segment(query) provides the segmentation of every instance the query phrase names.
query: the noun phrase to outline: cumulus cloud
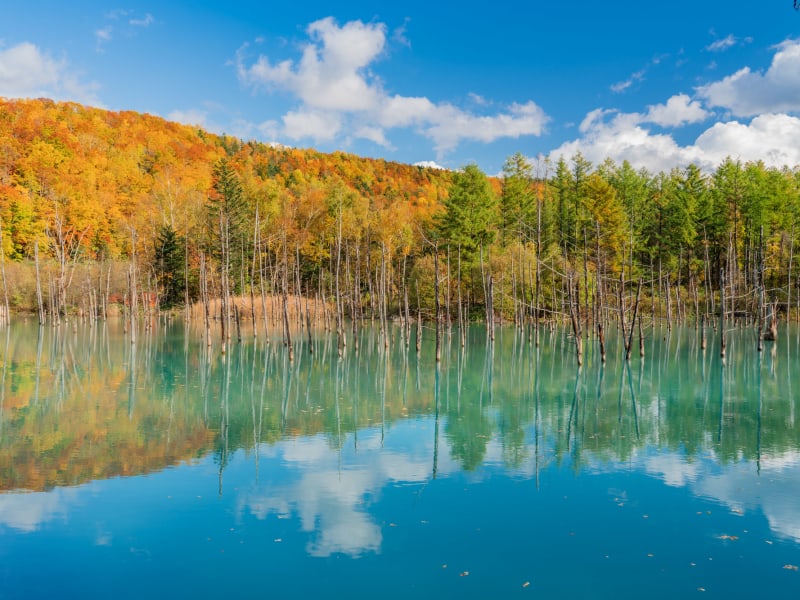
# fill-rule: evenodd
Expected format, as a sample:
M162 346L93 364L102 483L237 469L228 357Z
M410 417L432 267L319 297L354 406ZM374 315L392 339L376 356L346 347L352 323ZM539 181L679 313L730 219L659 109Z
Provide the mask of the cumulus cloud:
M307 106L319 109L346 111L359 111L373 108L378 102L381 93L379 83L364 70L371 63L378 58L384 49L386 37L385 27L380 24L366 24L356 21L339 27L331 17L311 23L307 29L311 43L305 45L299 63L287 59L274 65L266 56L260 56L256 62L247 68L240 54L237 69L240 81L252 86L281 89L293 93Z
M590 161L599 163L608 158L621 162L626 160L636 167L644 167L653 172L668 171L674 167L684 167L692 163L710 172L729 156L745 161L763 160L767 166L800 165L800 147L796 142L800 133L800 119L784 114L766 114L755 118L749 123L734 121L716 123L699 135L693 143L685 146L678 144L672 135L654 132L645 126L646 117L635 113L620 113L598 109L589 114L581 126L582 137L565 143L551 153L552 158L570 157L580 152Z
M730 155L749 161L763 160L768 166L780 167L786 165L791 166L800 165L800 146L796 143L800 136L800 119L786 114L765 114L755 118L748 124L733 121L725 123L717 123L697 137L696 146L716 164L720 162Z
M294 140L309 138L324 142L333 141L342 129L341 117L336 112L301 109L297 111L289 111L283 118L283 132L290 138Z
M708 106L728 109L734 116L748 117L763 113L800 112L800 40L790 40L779 46L770 66L765 72L752 71L749 67L745 67L723 79L698 88L698 96L704 100Z
M462 140L471 140L489 143L501 138L518 138L525 135L540 136L548 119L542 109L532 101L524 104L513 104L504 112L493 115L476 115L449 105L437 107L432 117L426 121L419 132L434 141L437 152L441 154L456 147Z
M652 171L668 171L675 166L685 165L693 162L698 163L702 157L698 155L695 149L680 147L670 135L653 133L640 125L640 115L615 114L611 119L604 119L605 114L596 112L582 124L583 137L564 143L549 155L556 160L561 157L569 158L580 152L590 161L600 163L608 157L618 162L626 160L637 167L645 167Z
M745 161L763 161L768 167L800 166L800 119L795 113L800 113L800 41L790 40L775 47L775 54L769 67L764 72L756 72L746 67L722 79L697 88L694 99L686 94L677 94L662 104L651 105L642 113L623 113L615 110L599 108L588 113L579 127L581 137L563 144L550 154L554 157L570 157L579 151L590 160L598 162L611 158L618 162L627 160L638 167L645 167L652 171L666 171L693 163L706 170L713 170L728 156ZM652 127L671 128L700 123L715 116L718 121L698 134L693 143L681 146L671 134L656 130ZM732 38L720 45L740 42Z
M698 101L691 100L686 94L679 94L668 99L666 103L648 106L645 113L624 113L609 109L596 109L588 113L579 126L579 131L583 137L566 143L552 153L555 157L562 156L569 157L580 152L592 161L601 162L609 157L620 162L626 160L638 166L643 166L655 171L668 170L674 166L703 161L703 156L697 149L680 147L671 135L653 133L645 126L650 123L666 129L703 121L710 115Z
M700 102L695 100L691 100L687 94L680 94L670 97L665 104L654 105L648 107L648 111L642 120L665 127L677 127L687 124L701 122L708 118L709 114L702 106Z
M29 98L46 97L58 100L71 100L94 105L100 104L95 94L97 84L82 82L77 73L73 71L65 59L56 59L29 42L25 42L0 51L0 96Z
M435 103L425 97L392 95L385 90L383 82L370 68L386 55L387 31L385 24L354 21L339 26L333 18L329 17L310 24L306 31L310 40L302 47L300 60L275 61L262 55L253 61L246 58L249 47L244 45L236 55L237 76L242 84L251 88L288 93L299 101L299 105L282 117L282 134L294 140L307 138L320 142L331 142L344 137L369 140L388 149L392 147L386 130L410 127L417 133L433 141L439 157L467 140L487 143L505 137L515 138L526 135L541 135L548 120L544 111L532 101L503 107L494 113L478 114L448 103ZM491 103L485 100L478 106L487 110ZM469 94L473 101L480 96Z

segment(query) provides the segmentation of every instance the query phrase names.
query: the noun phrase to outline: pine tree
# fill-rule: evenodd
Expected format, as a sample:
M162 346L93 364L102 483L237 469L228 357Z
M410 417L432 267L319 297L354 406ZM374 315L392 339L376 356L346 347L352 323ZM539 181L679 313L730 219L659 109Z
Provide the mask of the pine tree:
M185 279L184 274L185 242L169 224L162 226L157 234L155 253L155 265L160 291L160 305L165 308L170 308L181 303L184 298Z
M453 247L460 247L466 259L473 258L480 248L488 246L494 239L496 232L495 228L498 220L496 197L486 176L476 165L472 164L467 166L460 172L454 174L448 197L443 201L444 209L437 221L437 233Z

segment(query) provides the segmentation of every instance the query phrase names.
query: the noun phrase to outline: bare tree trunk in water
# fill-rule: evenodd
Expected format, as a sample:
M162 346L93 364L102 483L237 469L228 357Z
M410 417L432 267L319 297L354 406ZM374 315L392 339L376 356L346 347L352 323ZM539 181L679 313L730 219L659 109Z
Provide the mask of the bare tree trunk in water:
M283 322L284 326L284 342L287 347L289 361L293 363L294 357L293 347L291 338L290 325L288 313L288 257L287 248L286 233L284 230L283 235L283 262L282 285Z
M436 361L438 364L441 360L441 335L440 312L439 289L438 256L438 245L434 245L434 285L435 307L435 325L436 329L435 342Z
M35 269L36 277L36 286L37 300L39 323L40 325L44 325L45 321L40 274L39 254L38 249L38 241L35 241L34 246ZM0 252L2 252L2 236L0 233Z

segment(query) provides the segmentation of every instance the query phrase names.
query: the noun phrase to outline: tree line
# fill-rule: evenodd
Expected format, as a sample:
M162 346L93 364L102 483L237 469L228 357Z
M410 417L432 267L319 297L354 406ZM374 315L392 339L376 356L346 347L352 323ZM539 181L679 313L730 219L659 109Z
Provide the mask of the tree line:
M38 310L42 321L80 312L97 316L118 302L130 318L149 310L191 305L208 326L220 322L225 339L239 333L242 320L276 325L288 340L298 325L309 331L315 321L336 331L342 347L365 319L377 322L384 333L392 320L400 320L406 341L428 321L445 326L482 319L491 331L496 321L512 321L536 338L541 325L570 322L577 337L615 322L632 341L635 327L736 317L751 319L767 332L770 319L800 312L800 287L794 249L800 202L800 171L728 158L710 174L693 165L658 174L608 160L594 166L580 154L558 160L530 160L519 153L507 158L501 174L490 178L474 164L454 172L243 141L133 113L115 113L68 103L0 100L0 220L3 267L27 268L27 288L10 285L4 272L5 306L12 288L12 308Z

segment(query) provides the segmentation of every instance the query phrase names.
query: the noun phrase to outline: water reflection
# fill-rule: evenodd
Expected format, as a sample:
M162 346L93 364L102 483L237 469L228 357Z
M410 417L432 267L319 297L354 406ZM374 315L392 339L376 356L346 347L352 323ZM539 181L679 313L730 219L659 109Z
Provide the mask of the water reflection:
M65 519L68 513L68 506L76 501L78 495L77 491L71 488L58 488L48 492L32 493L11 493L0 495L0 527L7 527L22 533L29 533L37 531L46 523L54 520Z
M486 343L483 327L471 328L465 348L448 335L439 368L427 343L419 356L396 334L388 351L369 328L359 329L359 354L349 351L340 359L331 336L319 335L311 355L302 341L291 363L281 345L257 339L233 346L225 356L207 348L200 334L177 324L161 324L131 342L114 323L70 331L17 324L4 334L0 407L0 492L0 523L20 532L34 532L43 522L64 518L77 485L115 477L153 473L175 465L214 463L217 496L235 498L238 513L260 519L296 517L309 539L305 550L312 556L359 555L381 551L385 524L369 511L389 485L419 485L465 473L476 482L496 471L537 482L548 469L569 469L578 475L633 469L739 511L762 511L777 534L800 541L800 510L795 501L800 491L800 434L796 426L792 380L800 374L795 331L763 353L756 353L753 332L742 330L728 336L727 365L722 365L711 340L703 351L696 330L651 331L645 359L622 360L622 343L609 330L605 365L591 340L585 344L584 367L576 368L565 331L543 332L539 349L514 328L499 329L495 344ZM236 462L253 463L246 480L228 477Z
M777 535L800 542L800 506L797 501L800 494L800 453L790 452L779 455L762 457L760 473L754 472L753 463L745 461L727 465L722 470L712 457L693 462L687 461L685 456L670 454L647 457L637 462L636 466L664 481L667 485L688 488L694 495L711 499L725 506L736 515L748 512L760 512L765 515L773 532Z

